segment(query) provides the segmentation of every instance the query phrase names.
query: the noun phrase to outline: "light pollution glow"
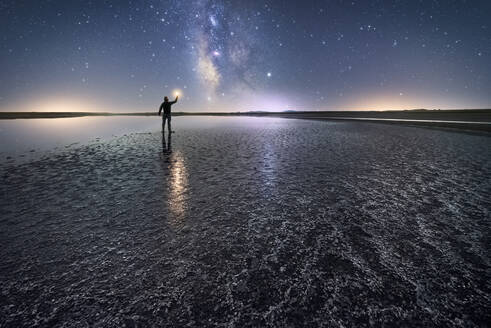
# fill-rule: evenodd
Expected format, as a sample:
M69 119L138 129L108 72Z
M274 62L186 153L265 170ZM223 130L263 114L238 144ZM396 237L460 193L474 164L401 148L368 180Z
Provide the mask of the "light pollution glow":
M450 100L443 97L412 97L405 94L397 95L364 94L359 96L364 100L348 102L348 104L337 107L326 107L322 106L312 107L303 106L295 97L289 97L282 95L248 93L239 98L237 103L227 105L216 103L216 96L208 98L207 102L211 109L224 112L247 111L260 111L279 112L288 110L309 111L333 111L337 110L356 111L377 111L419 109L423 108L432 109L452 109L465 108L468 103L465 99L458 99ZM2 109L2 111L51 112L123 112L128 110L113 107L105 103L86 99L82 97L63 97L58 95L51 98L47 97L36 100L24 101ZM179 96L179 104L186 101L182 89L175 88L169 93L169 97ZM134 112L152 112L154 108L142 108L135 108ZM255 106L250 106L252 102L247 99L261 99ZM179 111L194 111L192 107L188 109L179 107ZM157 102L163 100L157 98ZM474 108L480 108L479 104Z

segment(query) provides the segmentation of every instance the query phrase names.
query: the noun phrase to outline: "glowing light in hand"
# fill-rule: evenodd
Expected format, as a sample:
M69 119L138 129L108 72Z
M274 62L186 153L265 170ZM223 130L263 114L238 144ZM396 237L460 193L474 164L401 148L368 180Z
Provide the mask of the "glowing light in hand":
M182 95L182 91L179 89L174 89L172 93L174 97L180 96Z

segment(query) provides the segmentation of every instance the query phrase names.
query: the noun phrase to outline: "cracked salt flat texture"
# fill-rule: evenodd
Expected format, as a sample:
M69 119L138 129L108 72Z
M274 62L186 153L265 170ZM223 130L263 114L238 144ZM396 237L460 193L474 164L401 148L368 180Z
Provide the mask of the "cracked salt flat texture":
M1 168L0 326L131 327L157 326L282 327L314 326L337 327L387 326L412 327L480 327L491 323L490 250L491 150L489 137L419 128L350 122L322 122L278 119L232 118L201 119L181 118L173 120L176 131L170 143L166 134L163 148L161 132L132 134L103 143L85 146L34 162Z

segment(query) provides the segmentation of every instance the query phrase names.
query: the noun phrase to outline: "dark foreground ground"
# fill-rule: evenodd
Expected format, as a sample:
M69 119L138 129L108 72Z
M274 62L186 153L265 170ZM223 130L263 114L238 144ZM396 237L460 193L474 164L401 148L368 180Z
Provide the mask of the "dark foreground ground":
M240 118L220 118L197 126L188 124L190 118L175 118L172 140L158 132L135 134L46 157L32 163L0 167L0 327L62 326L67 327L182 327L355 327L374 326L403 327L484 327L491 322L491 218L491 137L427 129L370 123Z

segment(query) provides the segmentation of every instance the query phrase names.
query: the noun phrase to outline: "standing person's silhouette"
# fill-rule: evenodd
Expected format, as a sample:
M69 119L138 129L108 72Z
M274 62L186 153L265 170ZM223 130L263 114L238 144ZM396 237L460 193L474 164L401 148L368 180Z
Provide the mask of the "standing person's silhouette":
M165 123L167 119L168 127L168 133L175 132L171 130L171 106L177 102L178 98L178 96L176 96L175 101L171 102L170 103L167 96L164 96L164 101L160 106L159 110L158 115L160 115L163 109L162 120L162 132L164 132L165 128Z

